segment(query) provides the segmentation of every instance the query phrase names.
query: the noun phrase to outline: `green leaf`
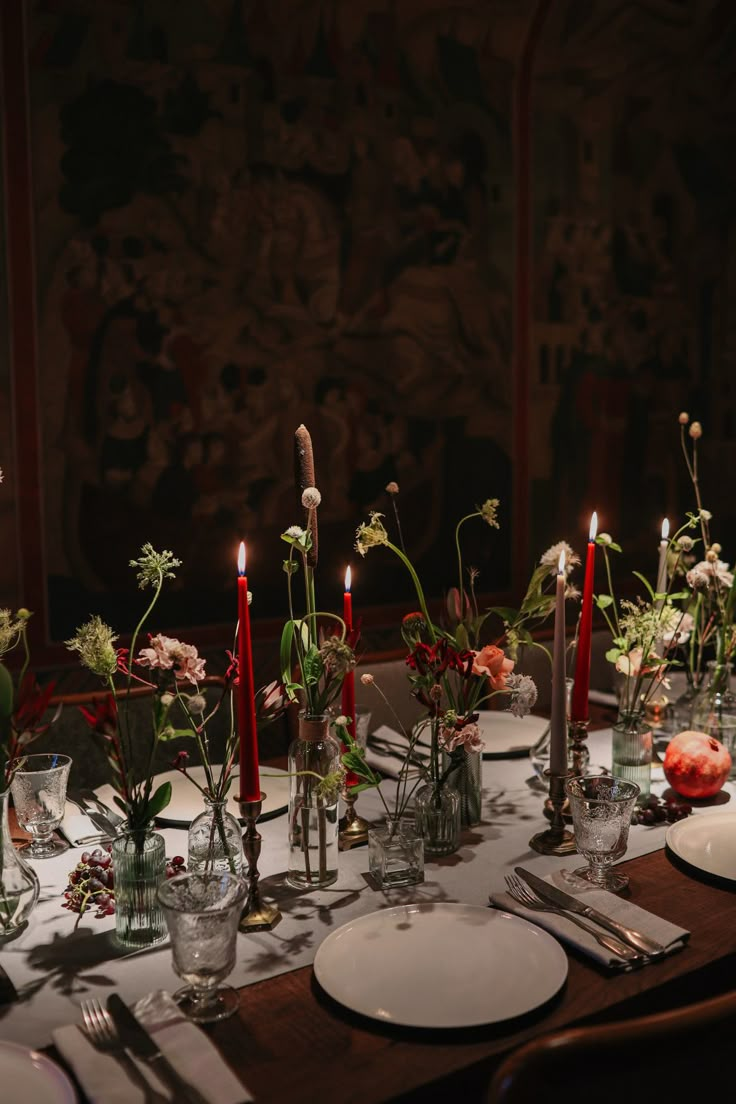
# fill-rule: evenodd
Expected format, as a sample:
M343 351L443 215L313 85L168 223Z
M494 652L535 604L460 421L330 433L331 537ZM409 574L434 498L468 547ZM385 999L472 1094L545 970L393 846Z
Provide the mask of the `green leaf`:
M597 536L595 539L595 543L607 549L620 553L622 552L622 547L618 544L616 542L603 540L601 536Z
M147 819L151 820L161 813L164 808L168 805L171 799L172 791L172 787L170 782L165 782L157 788L149 800L146 810L146 815Z
M611 648L605 653L605 657L609 662L614 663L618 660L622 653L621 649L617 648Z
M458 624L455 635L456 646L458 650L464 651L469 649L470 645L467 630L463 624Z
M292 559L286 559L282 561L282 565L284 572L288 575L292 575L297 572L299 567L298 562Z
M655 594L654 590L649 582L644 575L637 571L632 571L633 575L641 581L645 586L649 594L651 600L655 600Z
M10 718L13 712L14 692L13 682L9 672L4 664L0 662L0 717L6 718Z
M692 595L690 591L686 590L684 590L677 592L669 594L670 601L682 600L686 600L691 599Z
M613 605L614 601L613 596L606 594L599 595L595 595L594 598L595 603L598 609L603 610Z
M312 645L305 654L302 666L303 668L302 673L305 685L310 686L317 685L324 671L324 665L318 649L315 645Z
M511 625L516 621L520 614L520 611L510 607L497 606L499 607L491 607L488 613L494 613L505 623Z
M292 668L292 648L294 632L294 623L291 619L284 623L280 644L280 665L282 680L285 686L291 683Z

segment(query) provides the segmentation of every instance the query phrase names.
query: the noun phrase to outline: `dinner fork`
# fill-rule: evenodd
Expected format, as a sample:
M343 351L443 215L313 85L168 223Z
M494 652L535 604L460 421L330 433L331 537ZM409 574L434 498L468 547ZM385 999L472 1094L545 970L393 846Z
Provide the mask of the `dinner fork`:
M146 1104L168 1104L169 1098L156 1091L150 1084L139 1068L120 1037L110 1014L95 997L88 1000L82 1000L80 1006L84 1024L85 1033L96 1049L104 1053L109 1053L123 1064L128 1070L132 1079L144 1094Z
M613 936L599 931L575 915L543 902L516 874L505 876L506 886L511 897L530 911L546 912L562 916L574 923L595 938L600 945L628 962L636 962L642 964L648 960L646 956L623 943Z

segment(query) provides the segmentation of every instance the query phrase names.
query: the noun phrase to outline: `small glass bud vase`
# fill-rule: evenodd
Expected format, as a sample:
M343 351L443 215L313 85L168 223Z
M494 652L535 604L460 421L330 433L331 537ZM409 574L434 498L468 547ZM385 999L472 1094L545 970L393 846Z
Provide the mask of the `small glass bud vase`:
M238 821L227 809L227 799L215 800L205 797L205 809L191 823L188 833L188 871L192 873L216 873L227 872L237 875L243 874L243 862L242 831Z
M286 882L296 888L305 889L324 888L334 883L338 876L338 806L339 786L342 778L340 743L329 731L330 716L311 717L301 713L299 720L299 733L288 749L288 768L290 779L289 822L289 855ZM337 782L334 786L324 783L331 778Z
M458 758L455 753L456 762L447 775L447 782L458 791L460 802L460 823L462 828L477 826L481 823L482 776L481 753L462 749L462 755ZM441 769L443 774L454 758L444 752L442 752Z
M157 898L158 885L166 876L165 840L161 834L150 830L140 829L126 832L115 838L112 844L112 860L115 895L115 929L117 942L123 946L138 949L154 945L166 939L167 930L163 912Z
M692 728L713 737L724 745L731 755L732 763L730 778L736 777L736 697L731 688L732 663L709 661L708 666L708 680L699 692L693 704L692 717Z
M32 911L38 900L40 892L40 884L36 872L13 845L8 816L10 790L4 790L0 795L0 941L15 934L25 926Z
M612 746L612 773L614 777L633 782L640 787L640 799L650 794L651 775L651 767L653 755L653 738L652 727L643 718L640 712L620 713L613 727Z
M460 796L455 787L446 782L439 789L435 783L429 782L417 790L415 801L415 822L417 830L424 840L424 857L439 857L454 853L459 846L460 823Z
M424 841L417 831L415 822L408 818L389 818L385 824L371 828L368 832L369 862L369 871L375 882L382 888L402 887L424 882Z

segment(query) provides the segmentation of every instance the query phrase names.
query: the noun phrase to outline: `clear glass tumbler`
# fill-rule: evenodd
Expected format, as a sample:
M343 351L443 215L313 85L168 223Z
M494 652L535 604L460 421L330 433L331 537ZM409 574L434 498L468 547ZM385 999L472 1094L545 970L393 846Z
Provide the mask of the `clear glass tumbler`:
M39 753L23 756L13 761L10 768L12 773L11 792L18 822L23 829L31 834L32 838L27 847L28 858L37 859L52 857L66 850L70 844L53 835L64 817L68 778L72 760L68 755Z
M234 968L237 930L248 888L242 878L222 871L218 874L180 874L161 883L157 892L171 939L174 970L187 984L173 995L180 1008L196 1023L209 1023L223 1019L233 1014L239 1006L239 996L232 987L219 984Z
M611 868L626 852L632 812L641 790L636 783L610 776L584 776L567 780L565 787L571 809L577 851L589 862L587 867L576 869L575 873L598 887L618 893L628 885L628 876Z

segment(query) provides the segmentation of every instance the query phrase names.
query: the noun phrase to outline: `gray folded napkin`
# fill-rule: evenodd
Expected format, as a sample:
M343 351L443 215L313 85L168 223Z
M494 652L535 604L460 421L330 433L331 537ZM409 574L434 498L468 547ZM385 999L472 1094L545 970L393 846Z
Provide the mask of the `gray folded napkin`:
M151 1033L162 1051L179 1073L212 1104L247 1104L253 1097L226 1063L216 1047L201 1029L183 1015L169 994L161 990L142 998L135 1006L136 1015ZM52 1034L57 1049L74 1072L92 1104L148 1104L151 1100L175 1102L173 1093L148 1064L134 1057L121 1060L114 1055L96 1049L80 1026L74 1024L55 1029Z
M688 940L690 932L610 892L598 889L565 869L544 879L606 915L652 938L664 946L668 954L680 949ZM625 971L637 968L647 962L630 963L603 946L573 921L557 914L527 909L504 891L490 894L490 901L495 907L522 917L544 929L563 942L569 944L607 968ZM586 918L581 917L583 922L598 927ZM613 934L600 927L601 934L609 935Z

